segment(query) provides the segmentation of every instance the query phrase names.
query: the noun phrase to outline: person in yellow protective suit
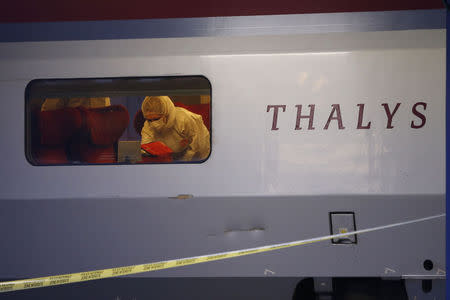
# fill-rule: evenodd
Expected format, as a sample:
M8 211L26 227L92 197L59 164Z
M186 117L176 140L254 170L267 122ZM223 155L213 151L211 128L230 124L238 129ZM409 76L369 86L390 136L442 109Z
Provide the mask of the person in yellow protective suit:
M83 97L79 98L72 98L68 99L54 98L46 98L41 108L41 111L47 111L56 110L64 108L73 108L81 106L87 108L95 108L111 106L109 97Z
M141 107L143 115L146 120L144 123L141 133L142 138L141 145L158 141L163 143L172 149L174 153L173 156L175 160L186 161L198 161L206 159L210 152L210 133L204 124L201 116L180 107L175 107L171 99L167 96L146 96Z

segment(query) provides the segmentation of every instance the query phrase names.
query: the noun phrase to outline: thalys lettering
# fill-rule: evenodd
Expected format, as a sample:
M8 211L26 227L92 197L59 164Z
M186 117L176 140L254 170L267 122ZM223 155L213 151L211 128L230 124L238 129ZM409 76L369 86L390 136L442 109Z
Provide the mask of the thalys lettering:
M340 104L331 104L330 112L327 121L321 124L315 119L316 105L314 104L305 105L299 104L295 106L296 111L295 130L314 130L323 126L323 130L328 130L330 126L333 122L336 123L338 129L342 130L346 128L344 121L348 122L343 116L341 109ZM410 128L417 129L424 127L426 123L426 119L425 112L428 104L424 102L416 102L411 109L411 113ZM386 129L394 129L393 121L402 105L401 103L390 104L386 103L382 103L380 109L384 111L386 117L384 125ZM266 113L272 113L272 123L271 130L279 130L278 121L282 113L286 112L287 105L267 105ZM356 129L362 130L371 128L372 124L372 120L366 120L364 116L365 104L356 104L358 112L356 118L356 122L351 122L356 125Z

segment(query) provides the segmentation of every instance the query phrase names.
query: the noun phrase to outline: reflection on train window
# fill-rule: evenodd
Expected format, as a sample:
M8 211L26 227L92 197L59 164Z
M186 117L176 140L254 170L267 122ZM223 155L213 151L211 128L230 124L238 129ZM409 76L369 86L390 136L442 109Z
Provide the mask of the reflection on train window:
M200 75L181 77L90 79L72 79L34 80L28 84L26 91L26 156L29 162L34 165L111 164L176 163L185 162L189 163L202 162L208 158L211 149L211 95L211 87L208 80Z

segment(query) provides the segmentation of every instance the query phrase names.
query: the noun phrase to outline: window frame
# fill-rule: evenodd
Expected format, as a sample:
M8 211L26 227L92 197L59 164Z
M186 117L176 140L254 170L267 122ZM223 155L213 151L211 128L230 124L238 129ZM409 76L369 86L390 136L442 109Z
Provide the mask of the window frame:
M145 166L152 165L194 164L202 164L209 160L213 150L212 135L212 118L212 85L210 80L204 75L182 75L178 76L138 76L116 77L91 77L61 78L39 78L30 80L25 88L24 103L24 152L26 161L31 165L36 167L55 166L103 166L134 165L141 165ZM33 152L32 130L31 121L33 112L30 104L33 98L38 98L33 94L32 89L35 85L45 82L60 82L83 81L87 82L99 80L106 80L110 81L119 80L151 80L155 79L160 80L168 80L187 79L196 79L206 81L209 99L209 136L210 150L208 155L205 159L193 161L152 162L138 162L132 163L126 162L104 163L91 163L85 162L75 163L71 162L67 163L40 163L36 161L35 152ZM118 94L112 96L106 92L101 91L94 95L82 93L78 94L72 94L65 97L89 97L103 95L103 97L113 97ZM144 97L150 95L140 91L133 94L127 93L127 91L119 90L114 93L123 93L122 96L140 96ZM200 96L206 94L196 93L202 89L194 89L186 88L183 90L191 90L195 92L191 95L196 95ZM118 140L115 144L114 148L116 161L118 158ZM172 92L163 95L172 96L178 90L173 89L171 90L164 90L164 92ZM133 123L135 117L130 115L128 127ZM54 95L49 93L48 95Z

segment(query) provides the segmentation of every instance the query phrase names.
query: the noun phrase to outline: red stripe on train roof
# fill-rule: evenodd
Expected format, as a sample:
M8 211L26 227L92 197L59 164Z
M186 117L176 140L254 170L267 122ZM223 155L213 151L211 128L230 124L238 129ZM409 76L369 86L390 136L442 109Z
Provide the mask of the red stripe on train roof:
M379 11L394 10L435 9L444 7L441 0L313 0L188 0L181 1L159 0L128 0L124 1L106 0L3 0L0 11L0 22L32 22L65 21L112 20L166 18L233 16L267 15L276 14L326 13L343 12Z

